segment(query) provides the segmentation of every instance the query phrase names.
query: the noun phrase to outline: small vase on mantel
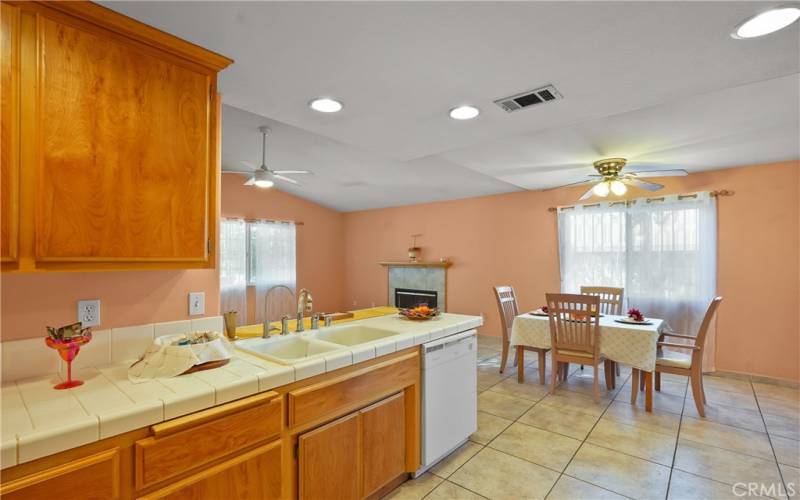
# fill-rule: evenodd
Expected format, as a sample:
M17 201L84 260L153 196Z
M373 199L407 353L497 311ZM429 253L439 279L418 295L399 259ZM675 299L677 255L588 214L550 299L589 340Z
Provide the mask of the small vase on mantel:
M408 249L408 255L410 262L418 262L420 259L420 255L421 249L418 247L412 247Z

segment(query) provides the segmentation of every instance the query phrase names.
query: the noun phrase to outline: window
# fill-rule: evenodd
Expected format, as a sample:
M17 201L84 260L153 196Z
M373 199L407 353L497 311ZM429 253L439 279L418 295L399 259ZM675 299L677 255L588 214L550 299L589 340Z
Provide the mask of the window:
M296 237L295 224L290 222L257 221L249 222L239 219L223 219L221 223L220 238L220 282L221 302L223 313L233 309L239 312L237 319L241 325L246 319L246 286L254 286L256 293L256 321L262 321L264 296L270 287L283 284L294 291L296 278Z
M716 209L713 198L707 192L689 196L669 196L657 199L642 199L631 202L581 206L559 209L558 221L562 292L578 293L582 285L595 285L624 287L628 306L640 308L645 315L664 318L675 331L694 334L716 289Z

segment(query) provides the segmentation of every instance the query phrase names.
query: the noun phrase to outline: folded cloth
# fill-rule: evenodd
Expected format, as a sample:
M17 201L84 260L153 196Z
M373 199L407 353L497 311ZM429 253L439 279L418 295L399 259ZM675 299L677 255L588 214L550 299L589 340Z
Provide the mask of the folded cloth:
M142 357L128 369L128 379L134 383L140 383L156 378L168 378L178 376L194 366L203 363L228 359L234 356L233 348L226 338L218 332L207 332L206 336L213 340L200 343L183 345L172 345L177 341L187 338L187 335L173 335L158 337L148 348Z

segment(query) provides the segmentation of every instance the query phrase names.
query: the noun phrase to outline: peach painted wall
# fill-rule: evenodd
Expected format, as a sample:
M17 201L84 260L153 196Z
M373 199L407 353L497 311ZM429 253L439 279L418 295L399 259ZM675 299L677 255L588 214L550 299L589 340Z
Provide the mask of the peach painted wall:
M297 288L307 288L314 294L314 310L330 312L343 310L344 275L343 264L344 255L343 226L343 214L316 204L277 190L263 190L243 185L243 177L237 174L222 174L222 217L260 218L264 219L302 221L303 225L297 227L296 245L297 251ZM248 318L252 321L253 313L252 293L248 305Z
M500 335L498 313L491 286L498 284L514 284L523 311L541 305L545 291L559 290L559 275L556 216L545 209L551 206L575 204L583 189L578 188L541 192L524 192L420 205L347 213L344 217L345 302L349 305L387 304L387 273L377 262L388 260L404 260L411 233L423 233L418 242L427 261L449 256L454 264L448 271L448 311L486 316L483 334ZM797 161L712 171L662 180L668 187L664 193L675 193L723 189L735 190L735 196L719 199L718 234L718 291L725 299L719 313L716 358L717 369L800 381L800 334L797 323L800 294L800 165ZM649 195L644 191L632 190L630 198Z
M45 326L59 326L76 321L78 300L99 298L101 302L101 324L97 329L188 319L188 292L204 291L206 315L217 315L219 307L219 286L216 269L175 271L171 270L145 271L81 272L46 272L23 274L4 274L0 280L2 299L2 341L46 336Z

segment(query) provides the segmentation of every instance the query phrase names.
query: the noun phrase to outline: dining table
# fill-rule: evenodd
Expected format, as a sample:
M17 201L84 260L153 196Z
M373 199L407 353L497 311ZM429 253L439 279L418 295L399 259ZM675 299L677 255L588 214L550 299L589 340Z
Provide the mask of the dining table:
M599 320L599 344L600 354L607 360L628 365L632 367L632 391L631 402L635 403L638 390L640 373L644 375L645 387L645 410L652 412L652 382L657 356L657 343L661 333L671 331L665 320L656 318L646 318L646 324L635 324L623 322L628 320L627 316L602 314ZM512 347L522 346L543 349L551 348L550 322L547 315L528 312L516 316L513 321L510 342Z

